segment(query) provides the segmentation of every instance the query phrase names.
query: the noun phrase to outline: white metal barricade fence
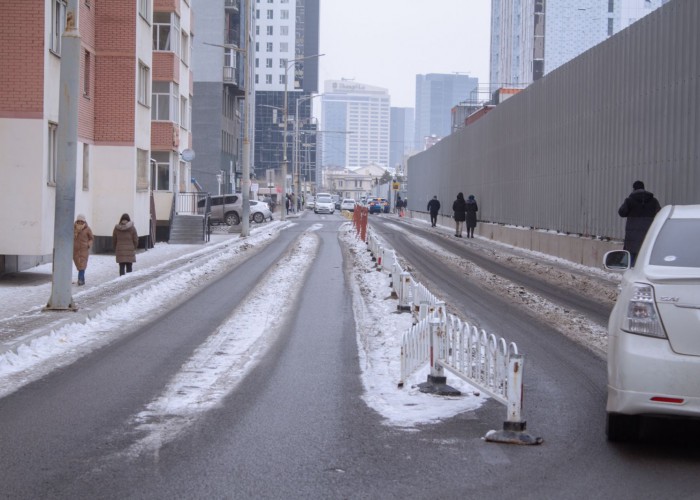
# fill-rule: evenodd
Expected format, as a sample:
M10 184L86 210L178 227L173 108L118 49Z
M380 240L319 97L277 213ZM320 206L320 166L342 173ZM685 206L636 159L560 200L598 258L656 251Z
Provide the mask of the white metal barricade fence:
M519 354L517 345L460 320L457 316L447 314L445 304L401 267L394 251L389 251L370 230L367 237L368 246L379 271L388 267L391 271L391 285L399 300L398 310L412 310L417 322L402 336L401 353L401 376L399 387L403 386L408 377L427 363L431 366L429 380L444 380L443 369L448 371L484 392L506 406L507 414L502 431L490 431L486 436L487 441L527 444L540 444L543 440L525 433L526 423L522 417L524 357ZM390 268L386 259L387 254L391 256Z

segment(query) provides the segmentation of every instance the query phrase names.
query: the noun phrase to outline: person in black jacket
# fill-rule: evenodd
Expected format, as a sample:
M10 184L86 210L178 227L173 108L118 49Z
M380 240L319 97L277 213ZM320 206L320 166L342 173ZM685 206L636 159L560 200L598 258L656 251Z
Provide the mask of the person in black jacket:
M474 230L476 226L477 220L476 213L478 210L478 206L475 199L474 195L469 195L466 204L466 218L467 238L474 238Z
M431 223L432 227L436 227L437 217L441 205L436 195L427 203L427 209L430 213Z
M618 212L621 217L627 218L625 232L624 244L623 249L629 251L631 256L631 267L635 263L637 255L648 230L656 214L661 208L659 203L652 193L646 191L643 181L635 181L633 184L633 192L628 196L620 207Z
M455 221L456 227L455 237L462 237L462 228L463 224L466 219L466 202L464 196L462 192L457 194L457 199L453 203L453 216Z

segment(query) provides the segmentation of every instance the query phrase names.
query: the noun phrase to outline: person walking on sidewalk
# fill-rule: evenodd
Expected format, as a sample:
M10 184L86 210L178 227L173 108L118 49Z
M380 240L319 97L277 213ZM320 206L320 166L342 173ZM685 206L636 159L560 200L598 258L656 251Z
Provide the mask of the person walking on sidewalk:
M652 193L645 190L644 182L638 180L633 183L633 192L625 199L618 212L621 217L627 218L625 232L624 244L623 249L629 251L630 255L630 265L634 266L637 255L648 230L656 214L661 208L659 203Z
M463 224L466 219L466 202L464 196L461 191L454 202L452 207L454 220L455 220L456 228L455 236L462 238L462 228Z
M83 214L79 214L76 219L74 226L73 259L75 265L78 272L78 286L85 285L85 271L87 267L90 250L94 241L94 235L87 223L86 218Z
M138 235L133 223L126 212L121 217L119 223L114 227L112 240L117 262L119 265L119 271L120 277L126 273L131 273L133 264L136 260L135 251L138 246Z
M435 194L432 199L428 202L427 207L428 212L429 210L431 222L432 227L436 227L437 218L441 205Z
M474 238L474 230L476 226L477 220L476 213L478 210L478 206L475 199L474 195L469 195L466 204L466 218L467 238Z

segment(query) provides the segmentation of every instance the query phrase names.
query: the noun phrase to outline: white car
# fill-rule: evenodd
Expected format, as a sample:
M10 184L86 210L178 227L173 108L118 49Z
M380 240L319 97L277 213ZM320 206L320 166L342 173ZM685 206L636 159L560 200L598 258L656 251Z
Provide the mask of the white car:
M317 195L316 198L314 208L314 213L318 214L323 213L333 214L335 210L335 204L330 196L323 196Z
M250 219L257 223L261 223L267 220L272 220L273 216L268 204L266 202L255 200L249 200L250 204Z
M340 210L354 211L355 205L355 200L353 199L349 199L345 198L347 199L343 199L340 205Z
M700 205L668 206L663 208L656 216L644 240L634 267L629 268L630 256L626 250L609 251L604 258L605 269L624 271L619 295L610 317L608 328L608 386L606 431L609 441L620 441L638 438L640 415L700 417Z

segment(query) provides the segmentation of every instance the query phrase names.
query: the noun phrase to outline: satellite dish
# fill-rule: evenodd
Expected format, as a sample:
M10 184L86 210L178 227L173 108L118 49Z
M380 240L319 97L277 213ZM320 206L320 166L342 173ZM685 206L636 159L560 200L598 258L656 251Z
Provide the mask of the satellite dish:
M188 149L183 150L180 154L183 160L187 162L191 162L195 158L195 154L194 150L188 148Z

